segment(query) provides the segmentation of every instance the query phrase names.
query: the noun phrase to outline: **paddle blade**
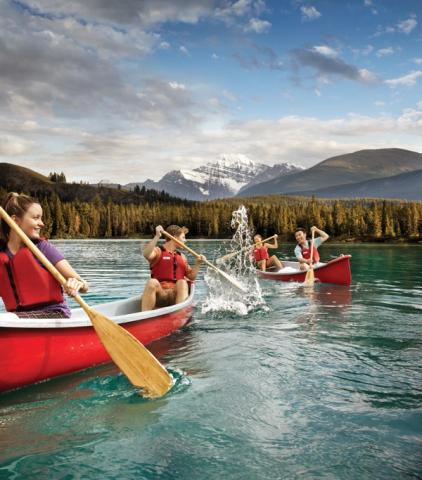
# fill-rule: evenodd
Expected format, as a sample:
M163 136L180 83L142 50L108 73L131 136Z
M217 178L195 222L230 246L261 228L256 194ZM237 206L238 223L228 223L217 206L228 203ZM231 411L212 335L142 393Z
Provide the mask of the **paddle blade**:
M225 272L219 269L215 268L214 269L215 271L220 274L223 278L237 289L243 293L248 293L248 291L241 283L231 276L229 275Z
M90 308L89 311L85 310L90 319L97 334L112 359L133 385L143 390L148 397L153 398L161 397L168 392L172 385L172 379L166 370L158 361L136 338L123 328L98 312Z
M315 280L314 272L313 268L310 268L307 272L305 277L304 284L310 286L314 284Z

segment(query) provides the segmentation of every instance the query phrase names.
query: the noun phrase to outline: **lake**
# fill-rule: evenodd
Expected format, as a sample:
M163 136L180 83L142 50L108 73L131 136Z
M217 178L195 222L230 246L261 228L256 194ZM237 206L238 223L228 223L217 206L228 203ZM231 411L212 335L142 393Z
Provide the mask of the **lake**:
M261 281L262 299L246 316L234 311L204 308L204 302L210 304L203 266L197 282L196 305L192 321L184 330L151 345L150 349L178 379L176 386L169 394L156 401L139 397L127 380L110 364L0 395L0 478L121 479L363 479L422 478L422 272L422 246L327 244L319 249L323 261L343 253L352 255L352 284L350 288L330 285L317 285L312 289L304 289L301 284ZM70 263L92 284L90 293L84 296L89 305L138 294L149 276L149 269L140 254L141 241L92 241L55 241ZM219 243L212 241L190 241L189 245L212 260ZM294 245L281 245L279 255L290 254Z

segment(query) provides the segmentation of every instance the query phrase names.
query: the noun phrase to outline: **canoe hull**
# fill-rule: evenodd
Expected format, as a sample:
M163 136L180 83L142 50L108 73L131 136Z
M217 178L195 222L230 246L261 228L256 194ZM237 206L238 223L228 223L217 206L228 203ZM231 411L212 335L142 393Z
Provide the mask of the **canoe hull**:
M14 328L10 327L0 328L0 391L5 391L13 389L111 361L110 357L91 326L82 327L38 328ZM183 307L172 312L128 322L117 322L145 345L168 335L183 327L190 319L192 311L192 302L188 302Z
M328 283L340 285L350 285L351 283L350 255L343 255L334 259L320 267L314 269L315 278L322 283ZM280 281L287 281L302 282L305 280L306 272L286 273L257 271L259 277L261 278Z

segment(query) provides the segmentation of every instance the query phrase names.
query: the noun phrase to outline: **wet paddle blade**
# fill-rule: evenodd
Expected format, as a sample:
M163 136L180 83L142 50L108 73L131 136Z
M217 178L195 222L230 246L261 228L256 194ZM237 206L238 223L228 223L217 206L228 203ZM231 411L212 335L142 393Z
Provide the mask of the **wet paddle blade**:
M217 268L214 265L210 264L208 265L213 268L213 270L217 272L223 278L233 286L237 289L243 293L248 293L248 290L236 279L229 275L225 272Z
M112 359L120 369L128 378L133 385L142 389L148 397L153 398L160 397L167 393L172 386L172 379L168 372L148 350L136 338L123 328L98 312L90 308L89 311L85 310L91 321L98 336Z
M314 272L313 268L312 268L307 271L304 282L305 285L311 286L314 284L315 280Z

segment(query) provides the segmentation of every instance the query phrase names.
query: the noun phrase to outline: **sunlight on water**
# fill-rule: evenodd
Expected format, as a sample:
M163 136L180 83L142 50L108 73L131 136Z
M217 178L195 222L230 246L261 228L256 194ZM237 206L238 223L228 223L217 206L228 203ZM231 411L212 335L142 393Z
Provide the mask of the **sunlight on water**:
M209 268L204 276L208 289L208 295L202 307L202 313L218 312L229 312L243 316L256 309L267 309L255 272L255 268L249 251L252 245L252 233L248 223L247 209L242 205L237 210L232 212L231 226L235 231L230 244L230 248L217 260L218 267L242 284L246 289L248 293L244 294L231 285L225 278Z

